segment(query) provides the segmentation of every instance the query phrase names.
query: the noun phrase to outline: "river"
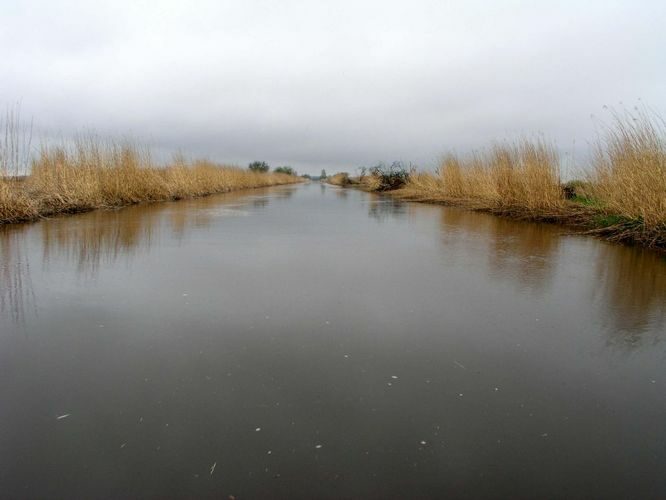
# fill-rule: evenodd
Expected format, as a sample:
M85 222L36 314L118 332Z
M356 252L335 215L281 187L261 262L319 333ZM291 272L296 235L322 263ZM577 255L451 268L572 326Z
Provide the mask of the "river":
M665 497L666 488L666 260L660 254L565 233L561 227L515 221L457 209L403 202L357 191L311 183L63 217L32 224L0 228L0 489L2 498L336 498L590 498Z

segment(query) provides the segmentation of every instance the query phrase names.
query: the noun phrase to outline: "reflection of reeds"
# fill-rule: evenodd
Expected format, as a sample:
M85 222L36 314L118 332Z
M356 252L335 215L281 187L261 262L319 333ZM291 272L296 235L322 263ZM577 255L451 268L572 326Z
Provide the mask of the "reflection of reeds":
M399 218L404 217L407 213L407 204L399 200L388 198L372 198L369 203L368 215L380 222L382 222L390 218Z
M647 329L663 332L666 321L666 259L650 251L631 248L601 246L597 260L596 274L600 284L599 289L603 291L604 304L607 304L606 315L612 322L610 330L615 338L626 344L634 345L642 341L642 335Z
M153 202L195 197L241 189L300 182L300 178L284 174L260 173L238 168L221 166L207 161L186 162L178 157L170 166L160 167L154 165L147 151L128 143L123 144L107 143L89 137L78 140L72 149L44 147L38 159L33 162L31 176L20 182L3 179L0 183L0 223L34 219L39 216L68 212L86 211L95 208L123 206L143 202Z
M39 225L41 230L45 263L50 261L55 254L74 262L79 273L95 273L103 263L114 263L118 258L132 256L138 251L148 251L166 231L179 240L184 238L188 230L207 228L220 209L245 203L252 205L259 199L264 207L269 202L268 198L252 198L241 192L233 192L217 197L200 198L177 204L163 203L142 205L123 210L111 210L95 211L78 217L75 222L68 218L55 219ZM282 196L283 192L272 192L273 195Z
M149 248L159 224L161 210L156 205L144 207L135 213L124 211L112 211L97 212L79 220L77 224L72 224L65 220L57 220L41 225L44 257L45 263L50 260L54 251L75 262L79 272L96 272L103 261L113 262L119 257L133 254L137 249Z
M556 256L562 239L551 226L540 224L520 224L510 220L470 212L454 208L441 210L442 235L445 246L454 245L460 240L458 231L464 231L479 236L478 241L487 243L483 253L488 256L490 271L493 275L510 278L523 286L534 288L541 288L551 280L555 271Z
M26 252L26 244L23 232L12 228L0 228L0 312L9 316L16 323L21 322L25 316L26 307L34 304L34 293L31 280L30 265Z

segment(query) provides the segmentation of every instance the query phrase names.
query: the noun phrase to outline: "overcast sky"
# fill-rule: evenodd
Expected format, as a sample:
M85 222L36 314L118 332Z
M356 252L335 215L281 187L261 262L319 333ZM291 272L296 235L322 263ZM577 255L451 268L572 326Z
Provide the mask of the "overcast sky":
M595 117L604 118L603 106L635 105L639 100L665 114L666 101L666 0L476 1L377 0L295 1L224 0L206 1L36 1L0 0L0 102L21 101L24 115L32 115L41 133L66 136L87 127L112 136L130 133L161 150L175 150L241 165L255 159L294 166L301 172L333 171L398 159L433 167L441 154L451 149L464 152L494 140L542 132L563 150L580 149L594 137Z

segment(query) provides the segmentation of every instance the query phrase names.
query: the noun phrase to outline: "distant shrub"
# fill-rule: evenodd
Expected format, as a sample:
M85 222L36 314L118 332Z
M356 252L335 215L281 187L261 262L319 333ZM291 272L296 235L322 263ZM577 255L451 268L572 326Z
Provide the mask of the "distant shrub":
M406 184L409 178L410 170L401 162L397 161L388 166L384 164L379 164L369 169L370 174L375 180L373 188L378 191L385 191L398 189Z
M270 170L270 166L265 162L261 161L255 161L251 163L250 163L248 167L250 171L264 173L269 171Z
M296 175L296 172L292 167L288 166L281 166L274 169L275 174L276 173L280 173L290 175Z

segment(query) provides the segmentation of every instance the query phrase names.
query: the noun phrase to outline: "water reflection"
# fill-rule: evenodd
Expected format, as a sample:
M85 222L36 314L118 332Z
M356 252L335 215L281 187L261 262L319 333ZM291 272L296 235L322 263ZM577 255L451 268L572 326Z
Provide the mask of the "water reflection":
M24 226L9 226L0 228L0 313L11 318L14 323L22 323L25 317L26 309L34 309L35 301L35 296L33 288L27 242L24 236Z
M662 332L666 324L666 258L658 253L634 247L608 244L586 239L582 247L578 244L569 246L565 252L562 248L564 240L560 228L545 224L525 223L454 208L441 209L441 240L445 248L444 258L459 259L460 255L476 254L487 263L489 276L514 285L519 289L544 292L552 288L560 265L564 268L567 264L563 259L573 262L594 262L594 272L578 277L585 282L580 286L589 286L602 305L602 319L610 344L635 347L645 343L645 332ZM590 255L590 248L598 248L598 255ZM652 341L661 340L661 335L652 336Z
M509 219L481 214L454 208L442 208L441 213L442 241L445 247L466 245L465 254L469 251L480 251L487 260L490 276L516 283L519 288L528 288L532 290L542 290L550 286L555 273L558 252L562 240L556 227L543 224L517 222Z
M634 347L661 339L654 332L664 330L666 311L666 260L656 253L639 249L606 244L586 238L583 244L566 245L560 228L544 224L524 223L459 209L428 206L407 203L387 197L359 194L368 203L367 210L369 217L381 223L408 218L431 229L431 223L439 227L439 242L442 246L441 258L456 266L470 266L470 255L474 266L479 262L489 278L512 286L523 292L547 292L563 284L557 273L584 272L576 286L589 287L602 312L602 322L610 344ZM298 188L284 188L267 193L260 190L250 195L241 193L181 202L138 206L116 211L98 211L71 217L60 218L33 225L0 227L0 312L15 323L22 322L29 311L36 311L31 265L39 264L40 254L44 269L66 263L72 268L64 270L88 278L95 278L102 267L114 265L123 258L127 263L140 254L147 254L167 239L181 242L187 239L192 231L208 230L221 217L248 215L252 210L262 210L272 202L289 199ZM335 199L343 203L356 198L357 193L337 189ZM568 264L590 262L581 269ZM646 332L654 333L646 339Z
M349 194L348 188L338 188L340 189L336 189L335 192L337 197L343 199L347 199Z
M259 208L263 208L267 206L269 202L269 201L268 197L260 197L253 199L252 203L253 207Z
M646 250L610 245L600 245L596 267L596 277L602 294L601 299L605 309L604 321L609 337L609 342L615 345L638 346L649 340L645 338L646 331L664 332L666 325L666 262L664 256ZM648 339L654 342L661 340L662 334Z
M292 197L298 188L297 186L291 185L286 185L288 186L283 186L271 192L271 198L280 199L288 199ZM236 193L237 196L243 196L245 195ZM268 197L265 198L268 199Z
M144 254L160 244L165 236L178 241L186 239L191 231L209 228L213 221L221 217L248 215L247 207L264 208L269 204L269 197L264 195L250 197L241 193L228 193L221 197L217 196L173 203L149 204L110 211L101 210L69 217L56 218L33 225L0 226L0 312L17 324L22 323L28 310L36 311L36 297L32 287L30 249L33 256L41 254L43 269L48 270L52 264L65 262L73 265L75 274L92 280L96 277L101 267L115 264L121 259L130 260L139 254ZM271 193L277 197L288 198L293 194L293 190L285 189Z
M165 236L181 241L188 237L188 231L207 229L217 218L249 215L248 207L265 208L269 203L269 198L265 196L250 197L241 193L228 193L221 197L215 196L174 203L159 203L126 208L115 211L97 211L70 218L60 218L41 225L44 261L46 265L54 258L64 259L75 264L77 273L95 275L102 264L112 264L121 257L129 258L139 253L147 252ZM276 197L291 197L290 189L276 192Z
M368 215L379 222L383 222L391 218L402 218L407 216L409 204L399 200L389 197L377 197L372 197L369 203Z
M115 211L98 211L79 216L73 219L67 218L58 219L40 225L42 239L43 261L46 267L54 260L58 259L73 263L77 273L94 276L102 264L110 264L115 262L121 257L131 257L139 251L149 251L154 241L158 240L164 215L169 214L170 226L175 237L182 238L192 222L193 214L183 211L169 211L169 205L154 204Z

